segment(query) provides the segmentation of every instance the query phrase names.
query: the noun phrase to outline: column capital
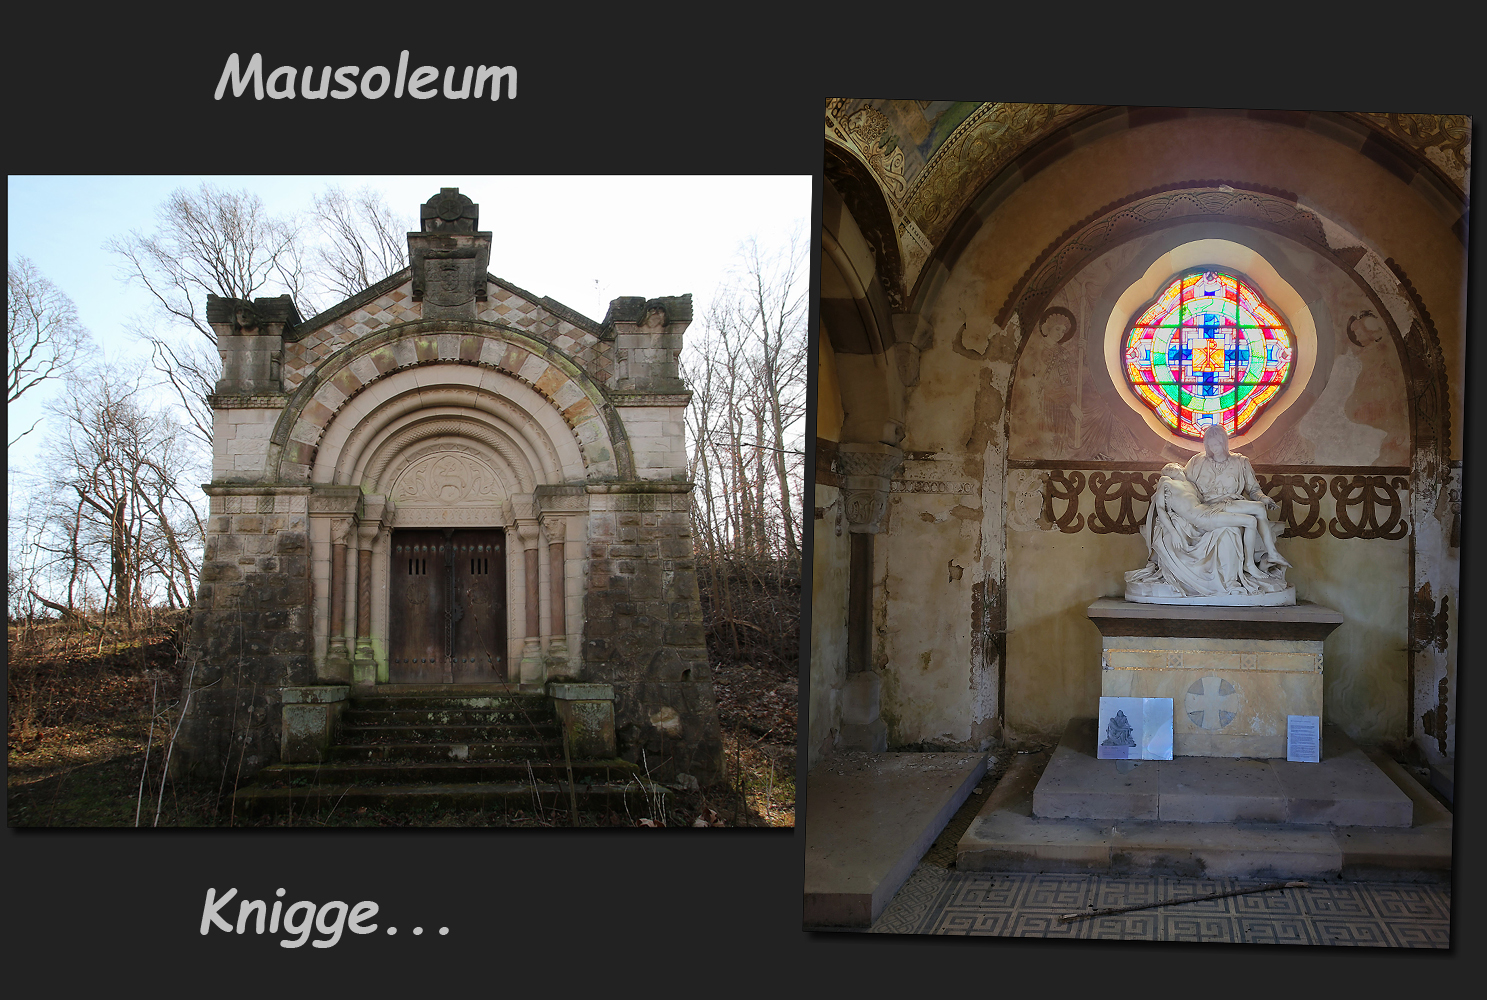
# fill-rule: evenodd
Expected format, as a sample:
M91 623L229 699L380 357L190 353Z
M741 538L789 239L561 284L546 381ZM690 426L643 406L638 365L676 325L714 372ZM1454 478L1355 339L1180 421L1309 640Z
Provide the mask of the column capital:
M904 459L902 449L886 444L846 442L839 446L836 461L837 471L842 477L843 506L849 523L849 530L856 533L878 533L884 530L891 479L901 466Z

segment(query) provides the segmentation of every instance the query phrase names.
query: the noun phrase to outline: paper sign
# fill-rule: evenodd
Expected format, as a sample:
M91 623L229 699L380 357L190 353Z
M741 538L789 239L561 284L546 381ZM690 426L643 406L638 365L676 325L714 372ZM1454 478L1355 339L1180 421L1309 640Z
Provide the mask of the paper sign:
M1097 758L1102 759L1128 759L1171 760L1173 741L1173 700L1166 698L1101 697L1097 733Z
M1297 762L1320 762L1320 718L1316 716L1305 716L1287 715L1287 760Z

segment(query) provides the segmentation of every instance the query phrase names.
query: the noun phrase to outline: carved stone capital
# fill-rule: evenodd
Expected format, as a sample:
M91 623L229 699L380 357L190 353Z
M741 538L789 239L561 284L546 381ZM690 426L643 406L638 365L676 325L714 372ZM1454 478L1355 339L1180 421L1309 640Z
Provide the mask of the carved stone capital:
M890 479L898 470L904 459L902 449L881 443L867 443L845 442L838 446L836 462L837 472L845 477L869 476Z
M539 529L536 521L518 519L514 528L524 550L536 549L539 535Z
M566 518L549 516L544 516L541 521L541 527L549 543L556 544L561 544L564 540L566 532Z
M350 517L332 518L331 527L331 536L332 544L339 545L346 545L353 523Z
M879 443L843 443L839 448L836 460L837 468L842 477L842 499L850 531L858 533L877 533L883 531L892 477L902 465L903 453L899 448Z

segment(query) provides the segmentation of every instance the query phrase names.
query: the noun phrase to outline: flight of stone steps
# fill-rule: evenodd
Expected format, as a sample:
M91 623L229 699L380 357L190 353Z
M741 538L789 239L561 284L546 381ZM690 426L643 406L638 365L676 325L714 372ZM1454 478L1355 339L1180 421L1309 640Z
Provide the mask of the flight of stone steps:
M323 763L270 765L233 796L237 816L292 810L293 814L324 817L332 810L344 816L363 807L387 811L476 810L558 816L569 823L571 810L638 818L651 815L665 802L666 788L649 781L636 766L623 760L565 759L561 727L551 698L542 693L493 692L487 687L400 685L381 688L375 695L352 698L342 715L336 739Z

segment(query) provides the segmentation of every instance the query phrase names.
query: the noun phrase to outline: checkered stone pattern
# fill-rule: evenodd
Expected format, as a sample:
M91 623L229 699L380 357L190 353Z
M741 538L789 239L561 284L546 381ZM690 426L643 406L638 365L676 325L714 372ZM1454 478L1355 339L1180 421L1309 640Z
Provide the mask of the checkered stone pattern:
M510 326L552 345L572 358L598 381L606 383L612 373L613 363L608 344L601 342L596 335L552 314L541 306L502 286L492 283L488 287L488 301L476 316L480 320Z
M922 862L871 928L873 933L919 934L1252 944L1292 944L1416 948L1449 948L1450 894L1448 885L1392 883L1312 882L1307 886L1213 899L1197 897L1267 884L1264 880L1183 878L1174 876L1140 876L959 872ZM1186 899L1192 902L1062 922L1062 914Z
M380 329L422 319L421 304L412 299L412 286L410 281L305 335L302 339L284 344L282 375L286 390L292 392L324 361L345 346ZM488 302L478 312L478 319L511 327L552 345L572 358L599 382L607 384L613 373L612 345L599 339L597 335L550 313L547 309L496 283L489 283Z
M421 304L413 300L410 281L312 332L299 341L285 344L283 358L283 379L286 390L291 392L309 376L319 364L346 345L387 326L417 321L422 318Z

